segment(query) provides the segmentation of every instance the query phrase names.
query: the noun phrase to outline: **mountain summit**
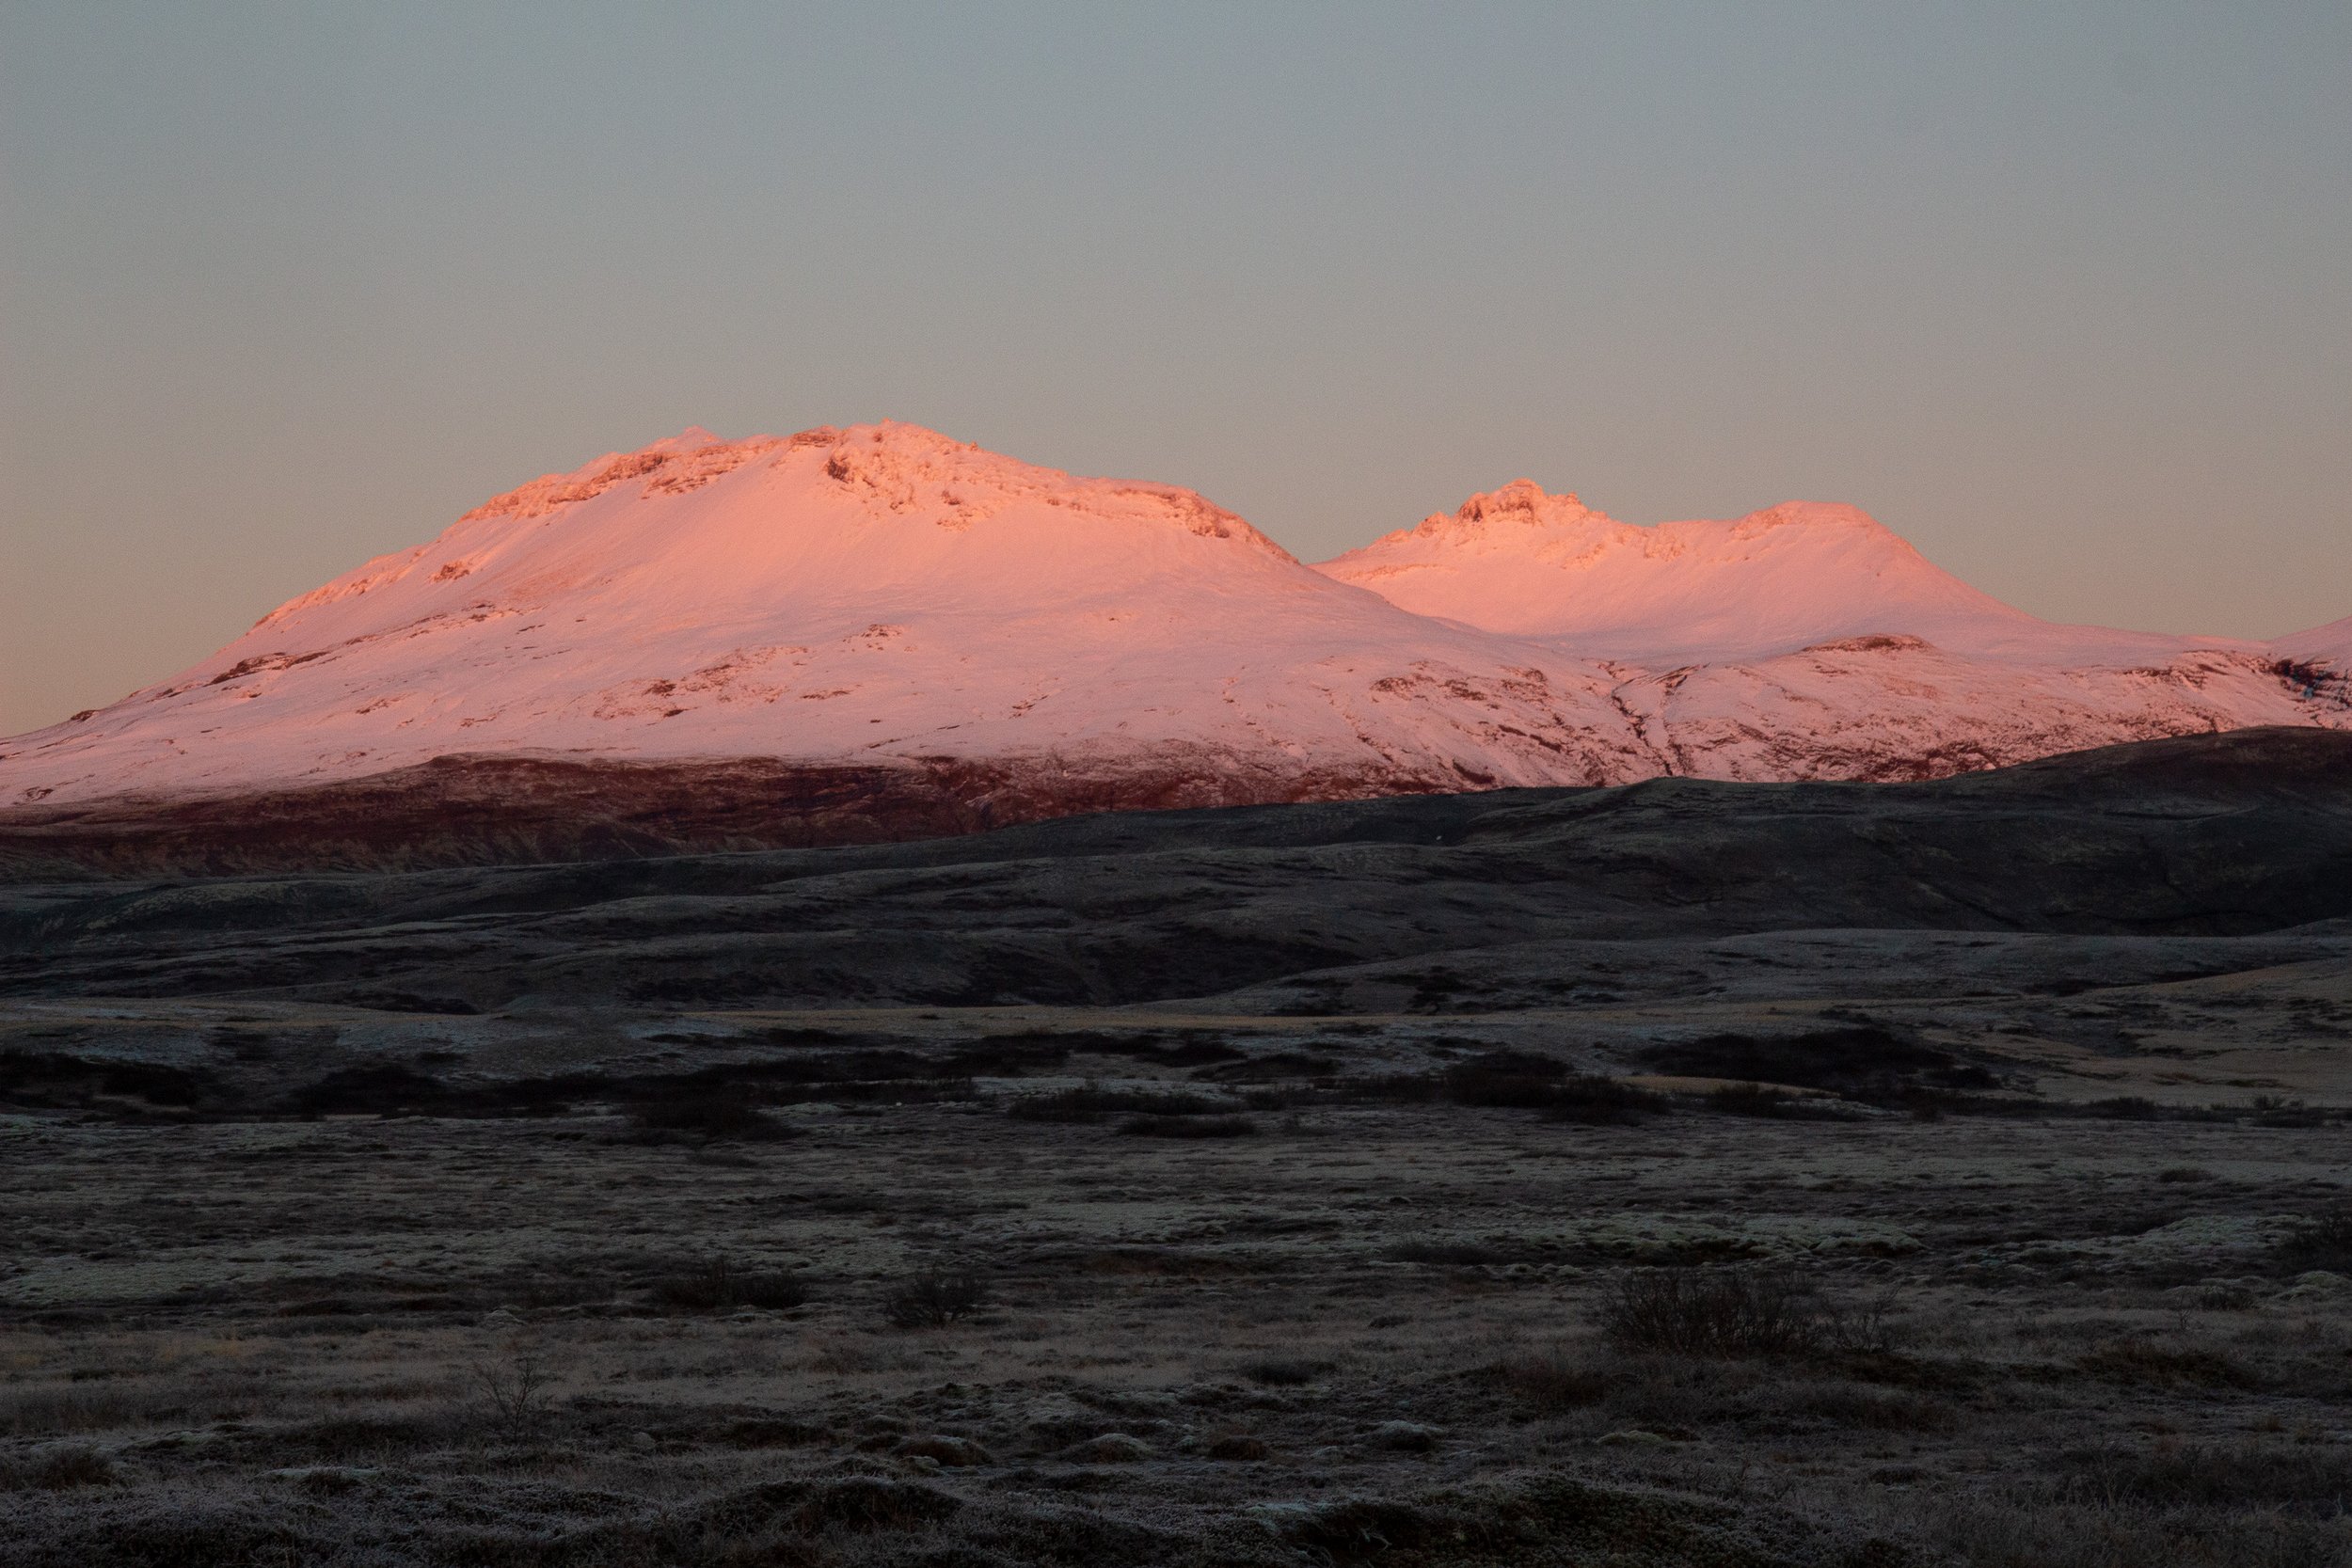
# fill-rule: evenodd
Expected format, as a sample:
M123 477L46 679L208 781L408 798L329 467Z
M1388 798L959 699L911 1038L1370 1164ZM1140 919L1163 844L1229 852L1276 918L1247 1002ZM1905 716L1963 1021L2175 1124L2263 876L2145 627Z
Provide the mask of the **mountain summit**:
M280 607L211 658L117 704L0 744L0 832L120 847L137 823L233 833L248 864L275 864L269 836L350 846L459 833L425 859L519 853L569 854L590 816L620 843L759 843L941 832L1082 810L1338 798L1528 784L1608 784L1672 773L1753 779L1927 777L2125 739L2263 724L2352 725L2341 625L2271 645L2052 627L1978 594L1853 508L1793 502L1733 521L1629 527L1522 480L1314 569L1191 490L1038 468L905 423L724 441L700 429L524 484L472 510L432 542L376 560Z
M1586 507L1573 495L1550 496L1524 478L1318 566L1326 575L1375 591L1405 609L1513 635L1564 640L1590 656L1643 662L1702 662L1769 656L1836 639L1879 634L1911 634L1960 654L2077 660L2101 654L2127 657L2178 648L2182 640L2048 625L2003 604L1931 563L1904 540L1854 506L1793 500L1736 519L1629 526Z

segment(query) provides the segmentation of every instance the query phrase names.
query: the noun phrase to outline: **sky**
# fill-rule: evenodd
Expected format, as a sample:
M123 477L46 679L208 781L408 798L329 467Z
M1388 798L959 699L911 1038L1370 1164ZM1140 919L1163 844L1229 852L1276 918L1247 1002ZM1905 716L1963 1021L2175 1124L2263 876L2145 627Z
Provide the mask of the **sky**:
M2352 612L2352 6L2315 4L1860 4L1002 6L112 4L0 0L0 735L118 699L224 644L277 604L376 554L423 540L498 490L701 423L729 437L896 417L1053 467L1189 484L1316 561L1524 474L1630 522L1739 515L1791 498L1857 503L1976 586L2043 617L2150 629L2269 637Z

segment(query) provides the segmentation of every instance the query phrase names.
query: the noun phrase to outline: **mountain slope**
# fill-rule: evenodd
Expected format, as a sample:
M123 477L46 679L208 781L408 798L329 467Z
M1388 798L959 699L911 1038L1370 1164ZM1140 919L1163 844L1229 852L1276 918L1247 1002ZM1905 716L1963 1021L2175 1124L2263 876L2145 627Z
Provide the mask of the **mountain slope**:
M2352 616L2299 633L2274 640L2268 646L2284 658L2314 666L2314 673L2330 672L2340 679L2352 673Z

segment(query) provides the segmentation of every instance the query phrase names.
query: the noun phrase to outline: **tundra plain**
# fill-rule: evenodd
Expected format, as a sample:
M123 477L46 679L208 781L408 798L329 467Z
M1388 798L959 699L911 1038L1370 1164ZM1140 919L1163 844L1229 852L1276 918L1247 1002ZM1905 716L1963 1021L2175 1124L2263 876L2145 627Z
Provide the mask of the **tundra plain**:
M1071 821L926 845L391 875L21 881L0 888L0 1561L36 1563L2302 1564L2352 1562L2352 778L2328 736L2259 734L2137 746L1930 785L1638 786Z

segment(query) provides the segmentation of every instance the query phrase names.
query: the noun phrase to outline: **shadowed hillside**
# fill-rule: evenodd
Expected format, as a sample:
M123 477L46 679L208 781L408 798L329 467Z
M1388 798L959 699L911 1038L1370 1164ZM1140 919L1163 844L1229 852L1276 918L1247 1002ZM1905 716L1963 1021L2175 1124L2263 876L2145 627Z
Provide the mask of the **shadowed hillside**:
M1082 817L921 843L398 874L18 884L0 900L0 988L21 993L171 994L230 990L330 1001L359 992L417 990L492 1008L524 996L672 1005L1122 1003L1217 993L1345 966L1551 942L1692 938L1827 927L2166 936L2244 935L2352 914L2352 735L2276 729L2154 741L1920 785L1740 784L1669 779L1631 785Z

